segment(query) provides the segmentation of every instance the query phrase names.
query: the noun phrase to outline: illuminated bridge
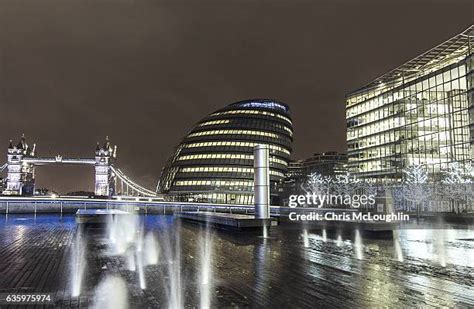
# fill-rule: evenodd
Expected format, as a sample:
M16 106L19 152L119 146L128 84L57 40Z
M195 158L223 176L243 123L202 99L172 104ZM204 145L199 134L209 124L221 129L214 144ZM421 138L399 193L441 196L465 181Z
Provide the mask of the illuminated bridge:
M0 166L0 172L6 171L7 174L5 184L5 188L2 193L3 195L16 196L30 196L34 194L35 176L35 167L43 165L85 165L94 166L95 170L95 188L94 192L96 196L105 197L120 196L151 197L157 197L156 192L145 188L136 183L124 174L115 164L117 157L117 146L112 146L107 136L102 147L98 142L95 152L95 156L90 158L70 158L59 155L52 157L39 157L36 153L36 143L31 148L26 142L24 134L16 146L10 140L7 156L7 162Z

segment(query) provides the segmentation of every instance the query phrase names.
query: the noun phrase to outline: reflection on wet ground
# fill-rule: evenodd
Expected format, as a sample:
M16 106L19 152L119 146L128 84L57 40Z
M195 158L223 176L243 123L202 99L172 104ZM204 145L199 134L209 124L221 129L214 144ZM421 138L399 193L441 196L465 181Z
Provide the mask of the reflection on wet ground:
M0 293L16 291L53 293L58 307L86 307L93 304L97 287L105 276L112 274L125 280L130 308L158 307L169 306L174 290L179 290L185 307L194 308L202 304L202 266L200 246L204 243L210 246L211 257L212 288L208 296L212 307L232 306L280 308L351 307L435 307L474 306L474 231L467 226L461 229L413 230L399 230L399 247L393 240L361 238L360 243L355 243L355 233L340 235L328 232L324 240L322 231L288 229L283 226L272 229L268 240L249 234L213 231L212 243L203 242L203 227L180 222L171 216L141 216L145 233L151 231L158 242L158 263L144 267L146 289L141 290L139 274L124 257L109 254L107 233L101 228L89 228L84 231L83 238L87 244L86 265L80 298L71 297L71 259L77 228L73 216L59 217L55 215L31 216L11 216L0 218ZM181 261L178 284L170 288L173 274L170 265L177 265L175 256L180 256ZM170 247L179 249L180 255L166 254Z

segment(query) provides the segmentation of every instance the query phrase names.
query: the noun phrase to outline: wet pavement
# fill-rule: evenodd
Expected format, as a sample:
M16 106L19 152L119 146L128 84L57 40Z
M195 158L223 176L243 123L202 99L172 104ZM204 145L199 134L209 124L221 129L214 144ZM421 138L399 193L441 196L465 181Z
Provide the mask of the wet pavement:
M362 238L360 245L354 241L354 233L347 233L336 242L337 235L330 233L324 239L321 231L309 231L305 240L302 230L282 226L272 229L267 240L257 235L233 232L213 231L210 246L212 253L210 299L212 307L292 308L367 307L474 307L474 227L449 226L445 229L427 230L400 230L400 252L396 250L393 240ZM159 251L158 263L144 267L146 289L140 289L138 271L131 270L124 256L112 255L108 247L109 237L103 228L86 228L83 232L86 249L86 265L80 298L71 297L71 264L75 239L78 229L73 216L42 215L36 217L29 215L17 216L0 217L0 293L47 293L53 295L55 307L88 307L94 304L98 285L106 276L120 277L125 283L129 306L133 308L149 308L168 307L174 294L179 294L186 308L197 308L202 298L199 282L201 265L200 252L204 237L204 227L179 221L172 216L140 216L145 232L151 232L157 240ZM175 273L170 272L170 264L180 269L178 281Z

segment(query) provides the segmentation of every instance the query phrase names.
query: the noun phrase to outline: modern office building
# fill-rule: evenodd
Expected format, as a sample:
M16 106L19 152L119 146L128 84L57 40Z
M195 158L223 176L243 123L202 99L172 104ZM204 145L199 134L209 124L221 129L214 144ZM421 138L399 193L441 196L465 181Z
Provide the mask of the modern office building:
M346 168L347 164L347 156L346 154L333 151L321 153L316 153L312 156L304 160L303 161L303 166L304 174L308 175L313 173L317 173L321 174L325 176L331 176L343 174L347 172Z
M209 115L199 122L183 139L169 159L162 172L157 188L158 192L166 194L170 200L238 204L253 204L253 150L256 145L261 144L270 145L270 173L271 195L274 204L278 198L277 185L284 177L287 170L289 158L292 150L293 131L289 108L286 104L266 99L256 99L243 101L231 104Z
M473 70L474 66L473 47L474 25L465 31L376 79L363 87L348 94L346 100L348 163L349 171L361 177L377 179L401 180L403 168L416 164L425 166L430 174L435 176L452 162L469 162L473 157L474 129L474 86Z

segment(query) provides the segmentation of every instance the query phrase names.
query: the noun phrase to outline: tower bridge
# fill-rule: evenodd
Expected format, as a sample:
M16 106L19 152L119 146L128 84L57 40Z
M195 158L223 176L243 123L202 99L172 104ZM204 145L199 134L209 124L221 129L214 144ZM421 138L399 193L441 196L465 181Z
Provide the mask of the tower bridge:
M35 167L45 165L62 165L66 164L75 165L85 165L94 166L95 174L95 185L94 194L97 196L108 197L116 195L139 196L152 197L156 196L156 192L145 188L137 184L114 165L117 158L117 146L112 146L108 137L102 147L98 142L97 144L94 157L86 158L72 158L59 155L52 157L41 157L37 155L35 143L31 148L27 143L23 134L19 142L15 147L11 139L8 147L7 156L7 162L0 167L0 172L6 170L7 174L5 182L5 188L2 193L3 195L22 196L34 195L35 180L36 176Z

